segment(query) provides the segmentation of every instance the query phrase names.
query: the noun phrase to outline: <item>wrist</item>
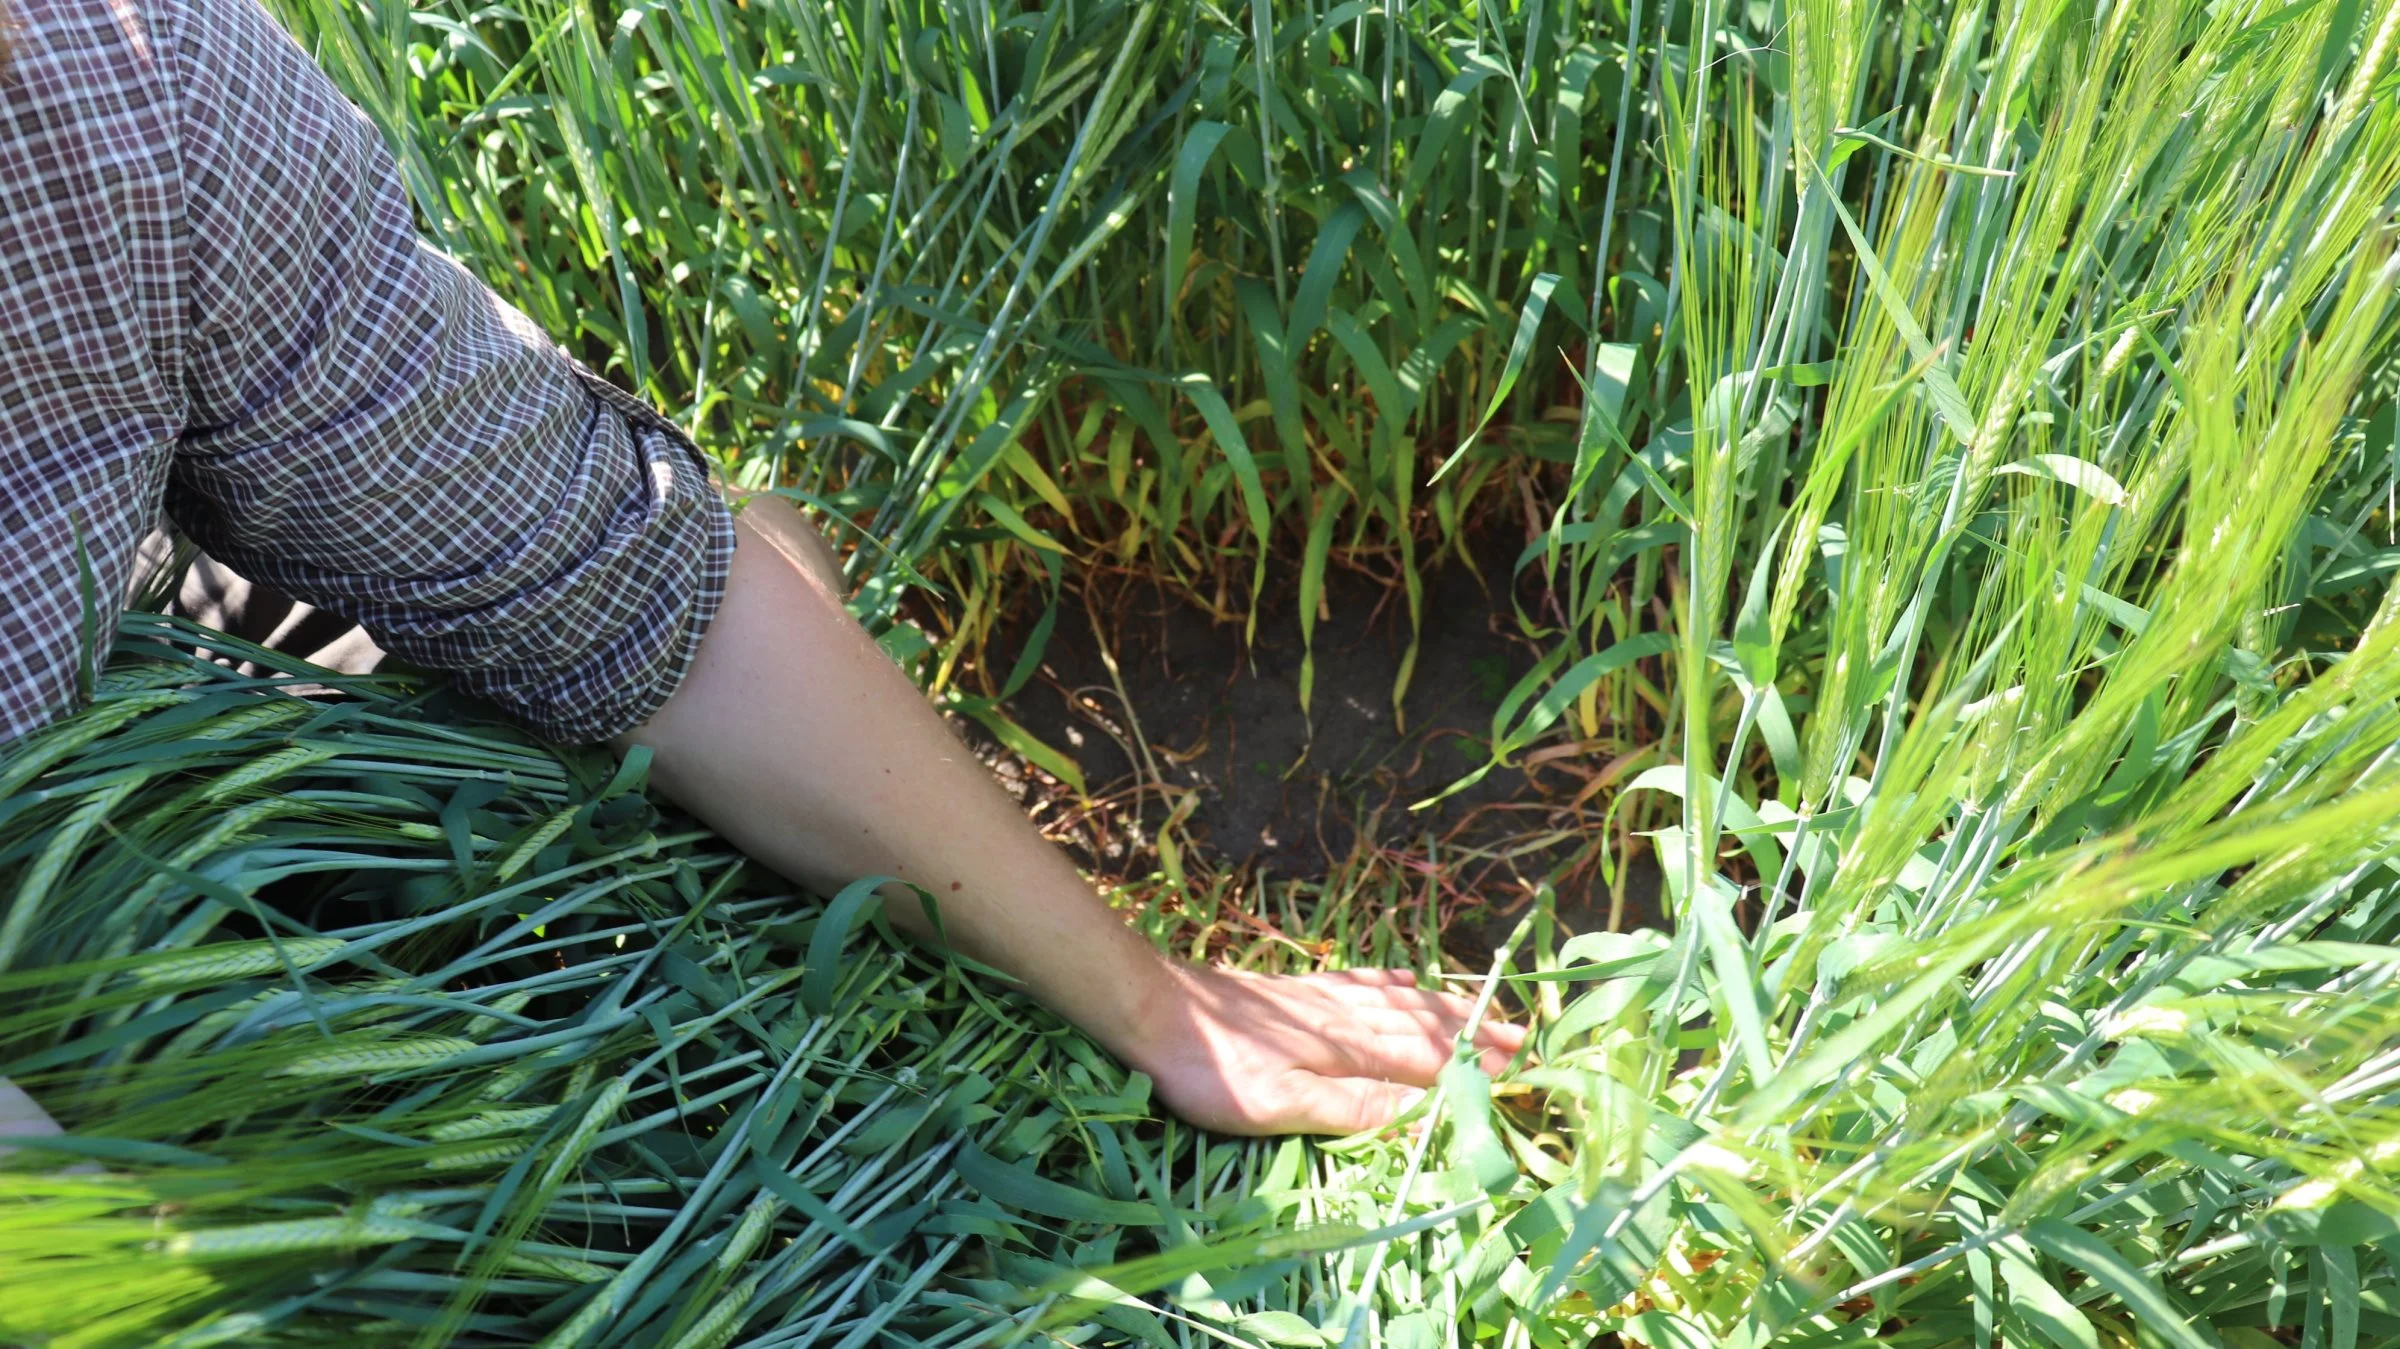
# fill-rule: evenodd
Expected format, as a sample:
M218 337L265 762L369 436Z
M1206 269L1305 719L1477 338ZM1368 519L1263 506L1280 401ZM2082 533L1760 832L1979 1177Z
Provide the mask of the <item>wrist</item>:
M1191 967L1158 951L1127 929L1122 954L1110 952L1110 975L1090 1019L1074 1018L1120 1060L1135 1068L1150 1072L1165 1045L1177 1035L1175 1029L1189 1004Z

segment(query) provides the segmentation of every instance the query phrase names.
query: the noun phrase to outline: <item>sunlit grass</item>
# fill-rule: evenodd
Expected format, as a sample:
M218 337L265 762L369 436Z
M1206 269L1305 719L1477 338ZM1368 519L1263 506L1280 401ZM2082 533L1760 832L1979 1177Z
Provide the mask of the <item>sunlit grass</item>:
M1499 1000L1538 1019L1538 1057L1495 1088L1455 1069L1413 1129L1326 1145L1209 1140L1151 1115L1141 1084L994 981L891 946L850 908L731 884L732 859L588 762L411 714L397 685L362 685L355 712L279 711L219 673L120 690L3 768L0 1072L52 1095L103 1172L62 1178L29 1153L0 1175L0 1281L58 1288L57 1303L0 1302L0 1331L89 1343L330 1336L416 1342L967 1344L1049 1332L1087 1343L1651 1345L2378 1343L2400 1336L2395 1297L2400 623L2393 623L2398 6L2324 3L1914 9L1861 3L1254 9L724 5L421 12L301 5L297 27L393 135L429 229L548 327L686 418L743 482L792 490L846 528L863 611L928 682L987 719L1016 653L984 650L1003 600L1069 566L1144 569L1239 624L1260 584L1291 586L1304 625L1326 567L1362 566L1404 590L1473 529L1518 528L1543 601L1517 617L1551 653L1500 709L1496 757L1574 737L1650 747L1606 809L1648 831L1676 932L1562 935L1540 901L1500 968ZM1261 967L1439 960L1426 859L1359 855L1321 884L1259 883L1168 851L1119 901L1160 942Z

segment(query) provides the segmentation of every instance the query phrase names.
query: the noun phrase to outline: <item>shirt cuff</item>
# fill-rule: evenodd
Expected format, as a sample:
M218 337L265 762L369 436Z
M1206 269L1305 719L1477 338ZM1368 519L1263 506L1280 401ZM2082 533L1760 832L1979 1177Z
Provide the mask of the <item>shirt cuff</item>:
M600 742L641 726L657 713L680 687L722 602L737 541L732 516L711 478L709 461L680 429L650 405L577 364L574 369L597 422L595 439L621 434L639 457L648 499L619 507L645 517L635 540L606 559L610 576L594 587L611 595L606 608L621 620L571 664L536 674L523 668L460 671L462 684L497 703L539 737L562 745Z

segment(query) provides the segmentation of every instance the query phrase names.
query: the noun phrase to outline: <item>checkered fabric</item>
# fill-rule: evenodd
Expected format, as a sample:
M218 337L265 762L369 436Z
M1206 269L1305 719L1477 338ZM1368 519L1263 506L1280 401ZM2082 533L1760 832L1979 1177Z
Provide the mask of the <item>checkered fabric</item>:
M416 236L393 162L378 136L254 0L6 0L9 52L0 70L0 572L18 587L0 611L0 742L33 729L68 708L133 579L136 551L161 510L208 552L250 577L360 623L390 652L445 671L554 741L591 742L639 724L673 693L719 603L733 550L733 525L697 451L653 409L580 368L524 318Z

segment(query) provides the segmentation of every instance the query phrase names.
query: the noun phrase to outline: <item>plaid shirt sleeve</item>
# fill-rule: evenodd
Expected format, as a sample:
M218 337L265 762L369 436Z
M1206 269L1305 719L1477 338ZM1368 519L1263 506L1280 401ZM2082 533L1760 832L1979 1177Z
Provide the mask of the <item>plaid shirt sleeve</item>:
M722 597L735 537L698 451L652 408L583 370L526 319L416 235L392 159L376 132L254 0L152 0L147 6L159 68L179 84L184 420L169 470L166 507L189 536L237 570L360 623L387 649L416 664L446 670L554 741L595 741L640 724L677 688Z

